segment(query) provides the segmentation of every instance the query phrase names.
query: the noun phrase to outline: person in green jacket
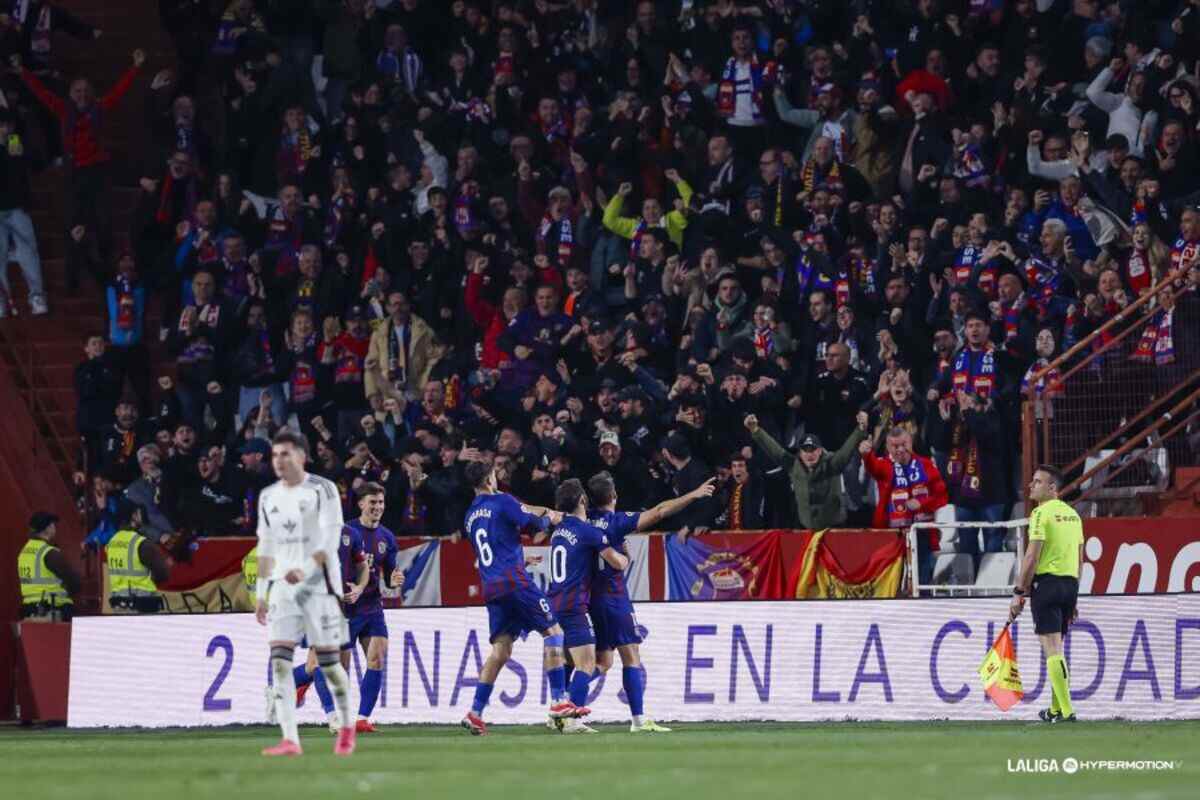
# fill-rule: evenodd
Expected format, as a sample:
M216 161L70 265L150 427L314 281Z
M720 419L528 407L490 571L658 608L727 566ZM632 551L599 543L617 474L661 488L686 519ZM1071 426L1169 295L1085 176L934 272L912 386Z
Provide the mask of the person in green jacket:
M858 444L866 438L869 419L866 413L860 411L856 418L857 426L835 454L824 450L818 438L812 434L805 435L801 441L798 456L793 456L760 427L755 414L748 415L744 422L753 440L771 460L788 471L795 497L800 527L805 529L820 530L844 524L846 517L840 482L841 474L855 454Z
M605 208L602 220L604 227L620 237L636 241L646 229L656 227L665 228L672 243L678 248L682 248L684 230L688 223L686 215L678 210L673 210L664 216L661 203L657 198L649 197L643 201L642 218L621 217L625 198L633 191L632 183L626 182L620 185L617 192L609 201ZM685 208L690 201L693 191L689 184L681 178L675 169L667 169L664 174L674 185Z

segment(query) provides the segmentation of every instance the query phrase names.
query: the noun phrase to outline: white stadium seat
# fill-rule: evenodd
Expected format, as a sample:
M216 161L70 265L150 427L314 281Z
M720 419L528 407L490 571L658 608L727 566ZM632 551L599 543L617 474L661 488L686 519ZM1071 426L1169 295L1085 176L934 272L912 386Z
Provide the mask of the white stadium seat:
M966 554L959 554L945 553L938 556L935 562L933 572L933 583L958 586L970 586L974 584L974 565L971 556Z
M981 560L979 571L975 581L976 586L982 588L1010 588L1014 582L1017 563L1015 552L994 552L983 554Z

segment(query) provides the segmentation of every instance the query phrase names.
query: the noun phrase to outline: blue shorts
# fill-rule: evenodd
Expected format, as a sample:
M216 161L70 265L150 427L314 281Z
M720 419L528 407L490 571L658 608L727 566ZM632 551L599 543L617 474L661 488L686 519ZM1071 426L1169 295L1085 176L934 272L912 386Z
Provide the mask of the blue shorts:
M344 651L352 650L355 644L363 637L375 637L388 638L388 631L382 608L367 612L354 614L348 618L349 632L349 640L340 648Z
M486 602L489 620L489 641L493 642L504 634L518 639L531 632L543 632L555 625L557 620L550 608L549 602L539 587L532 585L520 587L509 593Z
M559 612L559 620L564 632L564 647L568 649L594 644L596 639L591 622L586 612L579 610L568 610Z
M613 650L620 646L641 643L642 638L637 629L637 624L632 604L626 595L610 596L599 596L594 595L591 599L590 614L595 633L597 651Z

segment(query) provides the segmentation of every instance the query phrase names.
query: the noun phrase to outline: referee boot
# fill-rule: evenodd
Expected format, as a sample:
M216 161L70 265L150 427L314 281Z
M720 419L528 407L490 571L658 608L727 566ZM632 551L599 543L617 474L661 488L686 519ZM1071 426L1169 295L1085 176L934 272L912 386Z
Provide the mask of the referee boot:
M1038 711L1038 718L1043 722L1052 724L1058 722L1061 718L1061 713L1053 711L1049 709L1043 709Z

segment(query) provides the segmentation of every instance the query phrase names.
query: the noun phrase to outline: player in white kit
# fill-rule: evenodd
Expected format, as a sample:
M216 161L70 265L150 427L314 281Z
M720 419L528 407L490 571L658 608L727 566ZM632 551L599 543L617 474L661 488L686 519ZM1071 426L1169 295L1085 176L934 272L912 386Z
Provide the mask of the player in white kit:
M274 707L283 734L279 744L261 751L267 756L301 755L297 728L293 652L303 637L314 651L332 694L340 725L333 753L347 756L355 750L355 731L349 703L349 678L339 659L340 646L348 639L348 625L341 607L341 573L338 554L343 518L338 489L331 481L306 473L307 441L301 434L284 428L273 438L272 463L279 480L260 494L257 535L259 577L256 587L256 620L267 626L275 697Z

